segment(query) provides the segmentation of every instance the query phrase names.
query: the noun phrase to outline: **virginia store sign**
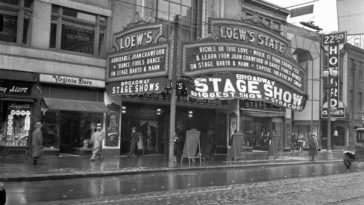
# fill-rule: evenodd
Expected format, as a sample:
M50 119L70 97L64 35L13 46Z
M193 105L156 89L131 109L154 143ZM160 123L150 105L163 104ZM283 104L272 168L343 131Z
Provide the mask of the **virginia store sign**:
M291 56L288 40L279 34L272 31L262 23L245 20L209 19L209 29L212 34L212 38L183 44L183 56L182 75L186 77L196 78L190 86L189 84L189 96L197 98L217 98L222 99L237 98L263 101L284 107L296 110L303 110L307 99L305 94L306 90L306 71L298 66Z

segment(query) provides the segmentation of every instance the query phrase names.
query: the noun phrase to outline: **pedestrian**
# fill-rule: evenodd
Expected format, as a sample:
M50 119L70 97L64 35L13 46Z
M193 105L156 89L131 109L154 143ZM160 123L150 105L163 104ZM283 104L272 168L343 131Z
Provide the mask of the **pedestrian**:
M134 126L132 127L131 138L131 143L129 152L127 156L130 157L130 155L135 155L135 150L137 145L138 139L139 141L139 136L136 131L136 127ZM138 154L137 155L138 157Z
M40 122L36 122L34 126L34 130L32 132L32 147L31 149L33 161L33 165L37 165L37 162L39 158L43 153L43 138L41 129L42 125L42 123Z
M316 133L311 133L313 134L309 135L308 139L309 149L309 153L310 161L314 161L317 154L318 149L319 149L317 137Z
M92 135L90 141L90 142L93 146L92 155L90 159L90 161L95 161L93 160L98 159L102 160L103 159L102 152L102 141L104 140L105 136L105 135L102 131L102 127L101 123L97 123L96 130Z
M6 201L6 191L2 182L0 182L0 205L5 205Z

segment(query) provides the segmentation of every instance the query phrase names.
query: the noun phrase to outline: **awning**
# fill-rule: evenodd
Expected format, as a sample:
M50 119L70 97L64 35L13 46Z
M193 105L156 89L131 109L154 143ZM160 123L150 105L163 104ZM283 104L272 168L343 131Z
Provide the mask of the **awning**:
M285 112L268 111L256 111L248 110L244 110L243 109L242 114L245 115L253 117L283 117L285 116Z
M49 110L55 110L75 111L92 112L105 112L108 110L104 103L103 102L91 101L73 100L67 99L47 98L43 98L44 102Z
M364 128L358 128L354 130L361 132L364 132Z

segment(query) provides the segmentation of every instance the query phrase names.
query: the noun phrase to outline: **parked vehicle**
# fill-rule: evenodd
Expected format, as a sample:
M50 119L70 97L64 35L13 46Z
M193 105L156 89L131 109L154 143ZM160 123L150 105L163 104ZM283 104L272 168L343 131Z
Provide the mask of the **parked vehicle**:
M364 146L355 146L355 149L353 150L344 150L343 153L343 162L346 167L346 168L350 168L351 165L353 161L364 161Z

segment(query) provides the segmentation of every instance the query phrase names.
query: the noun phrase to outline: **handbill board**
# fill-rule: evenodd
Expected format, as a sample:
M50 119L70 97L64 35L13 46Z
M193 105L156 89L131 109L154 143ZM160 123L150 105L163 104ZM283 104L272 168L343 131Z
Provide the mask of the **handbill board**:
M208 77L197 77L191 80L194 81L187 84L188 88L188 95L194 98L211 99L223 99L223 100L236 98L243 99L247 99L268 102L275 105L300 111L304 109L307 98L307 96L301 94L286 86L280 84L273 80L255 75L226 73L228 74L219 74Z

